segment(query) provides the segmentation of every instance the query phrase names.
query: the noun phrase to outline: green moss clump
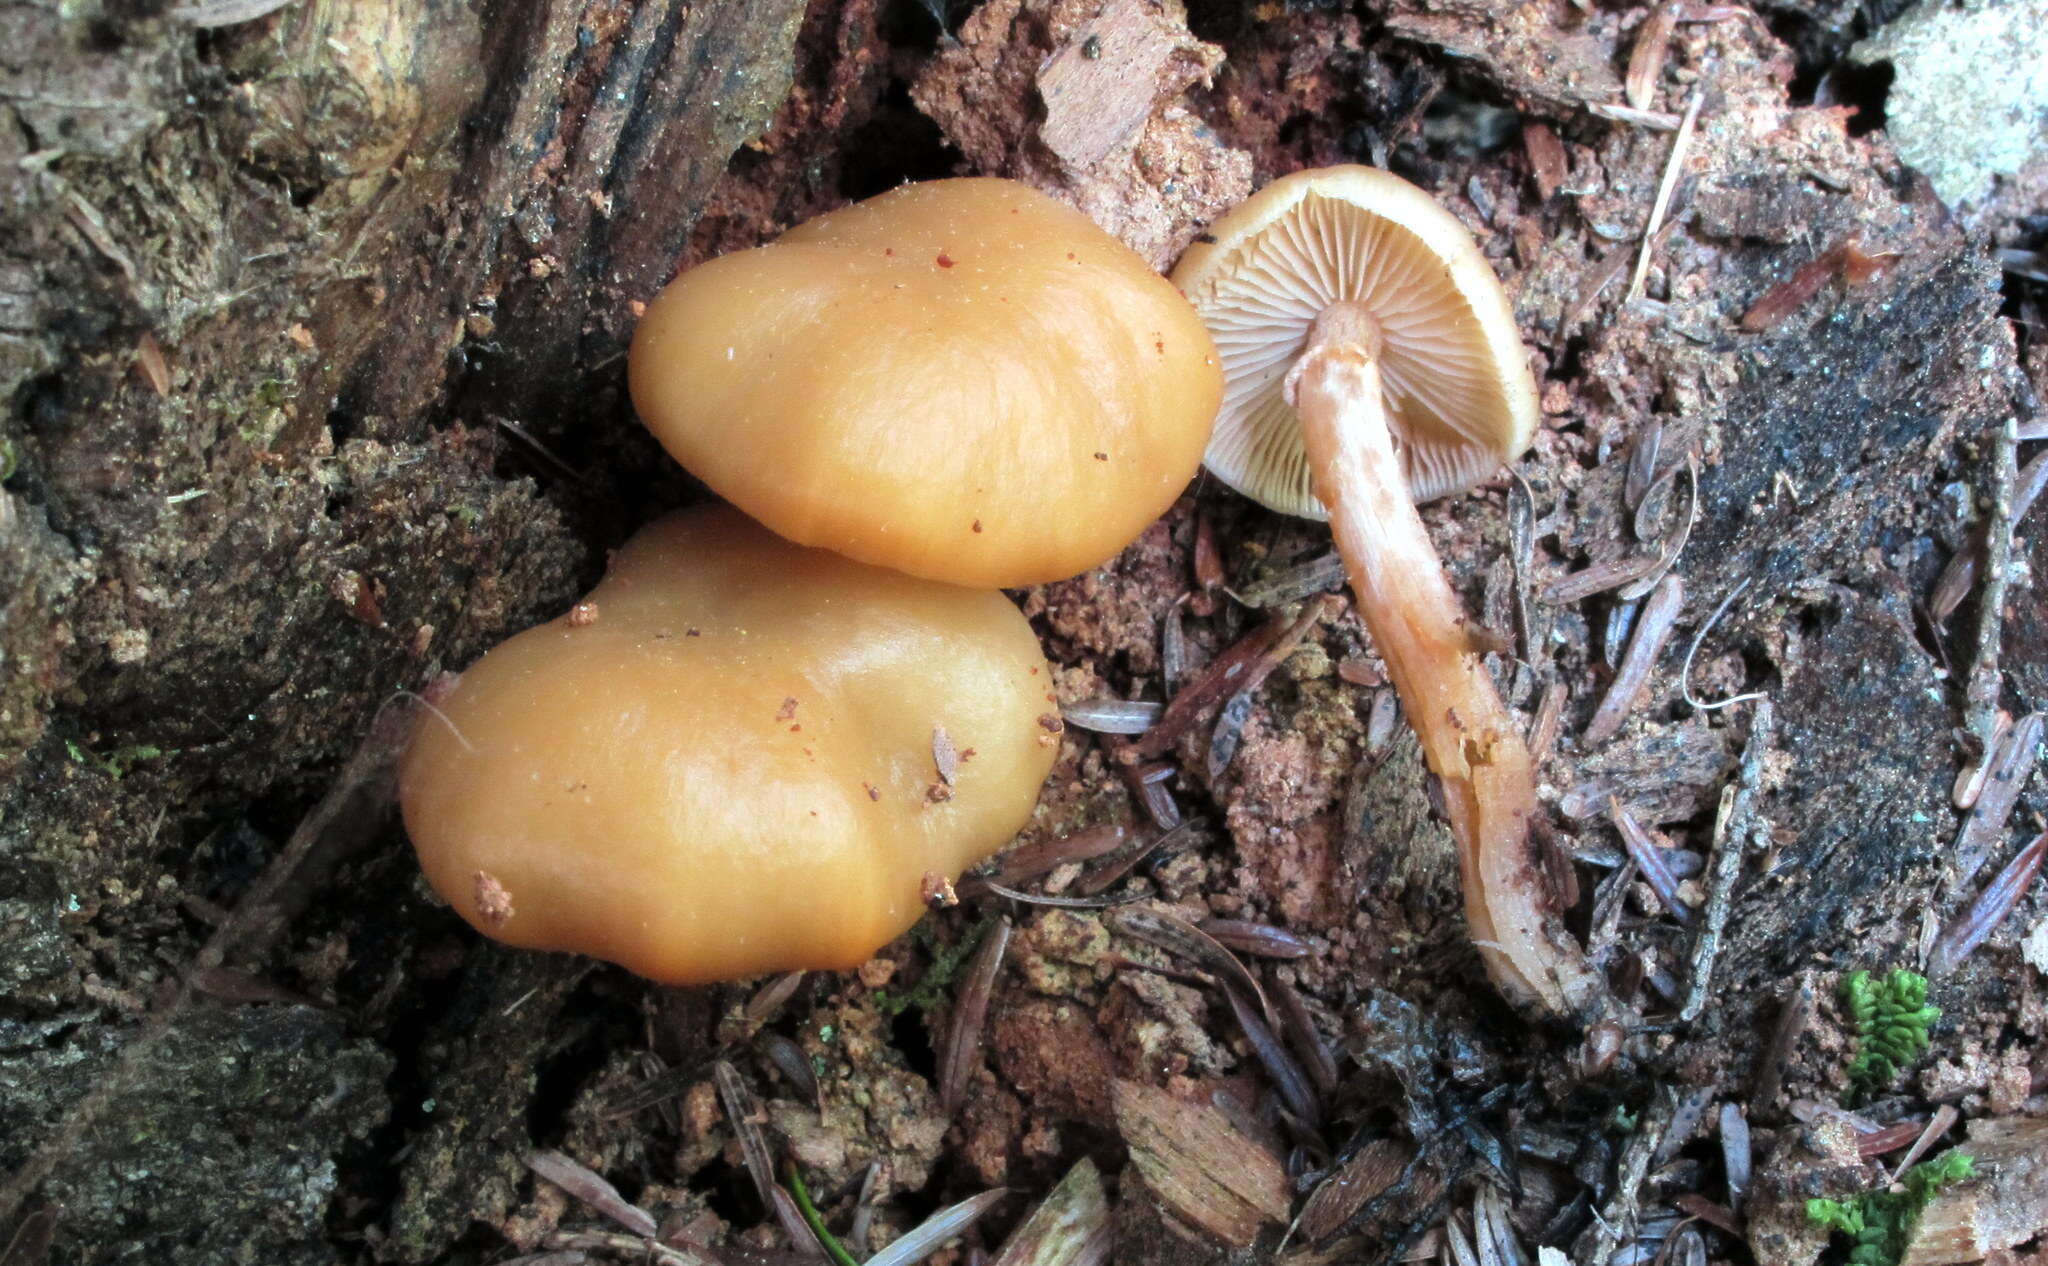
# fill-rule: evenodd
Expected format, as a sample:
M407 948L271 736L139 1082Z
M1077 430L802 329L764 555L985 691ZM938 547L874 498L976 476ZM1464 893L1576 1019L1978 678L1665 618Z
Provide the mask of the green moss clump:
M1812 1199L1806 1204L1809 1219L1850 1238L1854 1242L1847 1259L1849 1266L1896 1266L1909 1240L1913 1225L1933 1196L1945 1186L1973 1177L1974 1161L1967 1153L1953 1150L1908 1171L1898 1191L1886 1190L1861 1194L1845 1200Z
M1927 1004L1927 980L1916 973L1898 968L1881 977L1867 971L1855 971L1844 978L1839 991L1854 1026L1857 1046L1848 1070L1847 1102L1853 1105L1881 1092L1929 1047L1929 1031L1940 1015L1939 1009Z
M939 944L929 920L921 920L912 930L913 939L931 955L931 965L915 986L905 991L875 990L872 997L876 1010L886 1017L893 1017L912 1007L925 1013L945 1000L953 980L995 922L996 916L992 914L985 917L953 946Z

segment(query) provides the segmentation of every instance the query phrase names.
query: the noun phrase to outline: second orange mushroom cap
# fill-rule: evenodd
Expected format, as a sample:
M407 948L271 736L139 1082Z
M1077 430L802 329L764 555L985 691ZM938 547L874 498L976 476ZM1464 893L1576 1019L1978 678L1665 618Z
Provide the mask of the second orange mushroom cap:
M785 538L927 578L986 588L1064 579L1113 557L1171 505L1198 467L1222 393L1222 372L1208 330L1174 286L1079 212L1012 180L969 178L912 184L807 222L767 246L717 258L684 274L650 305L633 342L628 372L639 414L672 455L722 496Z

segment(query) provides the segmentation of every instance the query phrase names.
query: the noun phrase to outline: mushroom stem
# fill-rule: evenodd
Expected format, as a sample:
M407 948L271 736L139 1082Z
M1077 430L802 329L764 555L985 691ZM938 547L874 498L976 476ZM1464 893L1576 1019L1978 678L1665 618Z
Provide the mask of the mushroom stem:
M1583 1010L1598 983L1580 951L1555 930L1542 876L1528 848L1528 828L1536 807L1531 761L1518 727L1500 698L1468 634L1465 618L1411 500L1383 406L1378 327L1354 304L1335 304L1319 319L1287 385L1301 424L1318 497L1325 506L1363 618L1423 748L1426 763L1439 779L1458 847L1468 925L1492 980L1509 1000L1565 1014Z

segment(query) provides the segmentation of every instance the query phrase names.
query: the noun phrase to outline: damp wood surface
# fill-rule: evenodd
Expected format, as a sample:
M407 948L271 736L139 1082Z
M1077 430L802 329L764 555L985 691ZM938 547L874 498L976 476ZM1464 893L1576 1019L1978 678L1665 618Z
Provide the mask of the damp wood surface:
M1929 1123L1955 1119L1927 1149L2035 1138L2048 1103L2048 902L2035 885L1930 991L1942 1014L1925 1056L1870 1102L1845 1109L1844 973L1919 967L2043 827L2048 795L2021 785L1973 875L1955 873L1957 773L1978 756L1970 682L2015 721L2048 707L2047 537L2030 517L1991 550L2001 430L2038 435L2048 370L2041 160L1964 213L1943 206L1888 142L1867 73L1838 70L1875 7L1824 0L1638 6L1379 0L1359 6L1122 0L655 0L487 7L447 0L199 4L12 6L0 19L0 833L0 1263L467 1263L513 1259L799 1261L801 1215L763 1200L795 1162L829 1229L862 1257L964 1199L1009 1188L938 1261L1113 1249L1117 1263L1274 1260L1380 1262L1506 1238L1588 1261L1609 1223L1679 1255L1697 1234L1716 1260L1820 1261L1804 1201L1880 1187ZM1150 735L1066 727L1038 810L1013 853L857 971L682 990L482 941L428 892L388 803L393 726L496 641L570 608L635 526L706 495L633 420L623 357L638 309L680 270L911 178L1006 174L1067 200L1163 267L1213 218L1277 174L1340 161L1386 165L1429 190L1469 227L1508 287L1543 399L1537 440L1509 474L1422 512L1512 710L1541 731L1537 848L1608 981L1649 1024L1623 1033L1534 1024L1499 1002L1465 934L1454 839L1319 525L1273 516L1205 476L1114 561L1017 594L1071 715L1172 719ZM2048 1220L2037 1166L2010 1159L1942 1201L1919 1260L1957 1260L1953 1243L2026 1246ZM1934 609L1952 557L2010 558L1988 680L1982 586ZM1676 1019L1706 962L1697 1019ZM935 770L966 758L934 733Z

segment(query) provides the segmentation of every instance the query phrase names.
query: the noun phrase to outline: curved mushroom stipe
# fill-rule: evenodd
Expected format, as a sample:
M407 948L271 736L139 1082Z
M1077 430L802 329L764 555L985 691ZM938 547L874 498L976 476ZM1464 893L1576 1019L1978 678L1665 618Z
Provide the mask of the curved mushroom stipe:
M1532 764L1520 730L1489 677L1405 485L1382 408L1379 366L1365 344L1356 341L1318 342L1298 361L1290 386L1322 500L1366 625L1422 745L1427 764L1440 780L1458 849L1468 927L1493 982L1510 1000L1562 1013L1580 1011L1599 986L1583 956L1561 939L1545 906L1541 876L1528 853L1529 822L1536 810Z
M1561 1015L1587 1018L1611 1003L1604 983L1563 928L1530 847L1530 823L1537 810L1532 763L1518 725L1492 683L1413 502L1468 486L1519 454L1530 439L1536 413L1534 385L1511 310L1487 261L1462 226L1422 191L1382 171L1337 168L1297 173L1271 185L1212 227L1213 242L1191 249L1173 275L1214 331L1227 376L1224 408L1206 461L1227 481L1275 510L1326 515L1367 626L1443 792L1458 847L1469 931L1493 982L1511 1002Z

